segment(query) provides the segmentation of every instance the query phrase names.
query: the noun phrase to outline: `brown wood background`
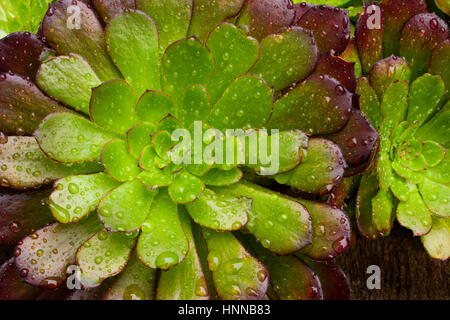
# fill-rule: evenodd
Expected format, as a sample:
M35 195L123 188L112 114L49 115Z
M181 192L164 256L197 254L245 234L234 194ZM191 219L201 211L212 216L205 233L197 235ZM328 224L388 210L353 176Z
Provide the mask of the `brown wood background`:
M445 262L432 260L424 250L419 238L413 238L411 232L397 226L389 237L373 241L359 237L348 251L338 258L337 262L345 272L351 284L351 299L363 300L370 299L446 299L450 299L450 261ZM371 275L366 273L369 265L378 265L381 270L381 290L369 290L366 284L367 278Z

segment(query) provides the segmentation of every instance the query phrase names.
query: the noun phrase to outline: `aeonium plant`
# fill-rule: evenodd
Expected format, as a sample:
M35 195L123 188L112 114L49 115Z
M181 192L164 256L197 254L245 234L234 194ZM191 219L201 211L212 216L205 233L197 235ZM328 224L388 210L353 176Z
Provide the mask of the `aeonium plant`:
M349 38L348 18L343 10L325 6L305 8L287 1L236 1L232 2L184 1L93 1L88 5L81 1L62 0L50 5L37 36L27 33L14 33L0 41L1 141L1 244L15 246L14 257L3 265L0 272L1 298L208 299L315 299L348 298L348 286L341 270L330 261L348 248L350 235L349 219L342 210L320 202L291 197L257 185L252 172L309 194L309 198L329 193L346 176L362 169L378 136L364 115L353 107L355 84L353 65L335 56L346 48ZM68 8L76 6L80 20L69 20ZM330 17L322 28L316 21L325 14ZM68 293L65 288L69 282L77 289ZM321 38L321 32L333 32L333 37Z
M448 25L434 13L428 13L424 0L407 1L389 0L378 3L368 3L357 24L355 32L356 53L359 58L364 76L359 79L356 92L360 95L361 109L380 133L379 146L370 167L363 175L357 198L357 214L358 226L361 233L370 238L389 235L395 219L403 226L412 230L415 236L420 236L425 249L432 258L447 260L450 254L449 161L448 147L450 139L448 90L450 86L449 60L450 56L450 43L448 37ZM375 28L368 28L368 23L376 23L380 24Z

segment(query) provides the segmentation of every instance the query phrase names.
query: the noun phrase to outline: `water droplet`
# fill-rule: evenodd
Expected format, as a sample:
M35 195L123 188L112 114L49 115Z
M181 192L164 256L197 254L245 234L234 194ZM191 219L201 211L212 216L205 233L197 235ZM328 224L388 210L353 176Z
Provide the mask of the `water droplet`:
M178 255L172 252L164 252L159 255L156 260L156 266L161 269L165 270L167 269L178 262Z
M342 237L335 241L334 241L332 246L336 253L340 254L341 253L348 247L349 242L347 238L346 237Z
M257 272L257 277L260 282L264 282L267 278L267 272L265 270L261 270Z
M135 284L133 284L126 287L123 294L123 299L126 300L144 300L145 298L145 294L143 290L137 285Z
M78 185L74 184L75 183L70 183L68 187L69 192L72 194L77 194L79 192L79 188Z

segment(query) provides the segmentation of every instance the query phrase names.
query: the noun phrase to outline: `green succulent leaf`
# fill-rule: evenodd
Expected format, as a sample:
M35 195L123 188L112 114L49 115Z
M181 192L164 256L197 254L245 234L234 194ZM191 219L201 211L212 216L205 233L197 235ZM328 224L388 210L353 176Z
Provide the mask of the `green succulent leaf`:
M76 259L81 272L80 279L84 286L89 287L94 287L99 285L102 281L119 273L125 268L129 259L136 240L137 232L130 235L121 233L109 233L103 228L82 245L77 252Z
M405 227L413 231L414 235L417 236L427 234L430 230L432 226L432 218L429 210L425 205L423 200L416 187L413 193L412 191L408 200L404 202L400 202L397 208L397 219L400 224Z
M430 168L422 172L422 175L436 182L443 184L448 184L450 181L450 153L446 151L446 155L443 161L438 165L434 167Z
M189 242L183 229L180 220L176 203L171 200L166 191L161 190L155 198L150 210L150 214L142 226L142 233L138 241L137 248L137 253L140 261L150 268L159 268L165 270L180 263L184 260L190 249Z
M88 114L91 94L91 89L100 85L101 81L84 58L76 54L70 54L67 56L61 56L50 59L41 64L37 74L37 82L40 88L49 95L68 105L72 106L76 110Z
M138 161L130 155L126 141L120 140L111 140L104 146L102 152L100 160L104 167L107 174L111 176L115 180L123 182L133 180L141 171L138 165Z
M378 180L380 188L385 192L387 192L388 191L393 179L393 175L392 164L388 153L380 152L378 156L378 164L377 168Z
M213 186L226 186L234 184L239 182L243 176L243 172L238 168L234 168L226 171L213 168L204 175L201 178L206 185Z
M436 215L442 217L450 217L450 187L447 185L438 183L424 177L422 184L421 182L418 187L427 208Z
M360 107L361 111L365 114L375 128L379 128L381 123L382 119L380 112L380 104L377 95L375 91L370 84L366 77L362 77L357 80L356 94L360 95Z
M98 210L99 216L107 230L110 231L129 232L134 231L140 228L149 214L150 207L156 194L156 191L151 191L137 180L132 180L121 185L102 198L98 206Z
M266 80L271 87L276 91L286 88L294 83L304 80L314 69L316 65L318 57L318 52L314 40L309 31L299 27L292 27L278 34L273 34L266 37L261 41L261 57L251 72L258 74Z
M389 118L392 125L396 125L405 119L407 111L408 105L408 97L409 87L407 81L398 81L400 82L395 82L389 85L384 93L381 105L380 106L380 111L383 118ZM388 132L390 136L390 134L393 128L394 127L390 126ZM380 129L381 133L384 131Z
M153 299L155 295L156 277L156 271L146 267L140 263L135 254L132 254L125 269L114 281L110 286L103 298L105 300L149 300Z
M155 129L157 132L160 131L166 131L172 134L175 130L183 128L183 126L181 122L175 117L173 115L169 114L162 119L157 123L156 124Z
M404 141L396 150L396 158L402 165L411 170L416 171L422 171L426 169L426 162L422 152L423 147L423 143L416 140L412 140L408 142Z
M184 91L189 85L196 84L206 85L211 77L215 67L215 63L210 51L199 41L194 37L184 39L180 40L170 45L165 52L162 61L162 69L163 85L165 92L174 97L178 104L181 105Z
M409 83L411 79L411 69L408 63L404 60L395 56L392 56L379 61L375 64L370 72L370 83L377 93L378 96L381 100L385 94L387 90L393 83L398 82L405 82Z
M157 154L153 145L147 145L142 151L141 156L139 162L139 167L144 170L151 171L156 170L160 170L160 169L155 161L155 159L157 156Z
M55 219L62 223L70 223L77 222L82 219L90 213L95 210L101 198L119 185L119 183L109 177L104 173L96 173L98 174L73 176L66 177L55 182L55 186L54 190L50 196L48 205Z
M131 88L129 84L122 80L111 80L93 89L90 104L90 114L93 121L99 125L105 128L120 134L126 133L128 129L139 123L136 119L134 109L137 102L137 97L135 91Z
M237 197L231 195L221 194L208 189L207 188L196 201L186 206L187 210L194 221L200 225L207 228L219 231L233 231L240 230L243 226L247 224L249 214L252 209L252 200L241 196Z
M429 255L435 259L446 260L450 257L450 250L448 244L450 240L450 226L448 218L443 218L433 217L433 227L428 234L421 237L422 242Z
M373 223L378 232L384 236L389 234L393 226L395 216L394 203L394 198L390 192L384 192L383 190L379 190L376 196L372 200L372 217Z
M201 195L205 188L205 185L201 179L191 174L188 171L184 170L175 175L173 182L169 187L168 190L170 197L175 203L184 204L190 203L196 200Z
M259 44L254 38L248 37L240 30L235 26L229 23L224 23L217 26L209 35L206 44L211 51L216 63L216 68L210 83L207 88L212 100L213 104L217 102L226 89L235 78L246 72L255 64L259 57Z
M196 0L193 10L193 14L189 30L189 35L195 35L204 42L212 29L218 24L237 15L244 4L244 0L227 1L227 0L210 1L206 0Z
M147 187L152 190L160 189L161 188L170 186L173 182L171 174L167 170L163 170L155 169L156 170L142 172L137 178L137 180Z
M71 113L65 112L60 112L49 115L42 123L34 134L41 148L48 157L57 161L68 163L93 160L99 159L102 146L108 141L116 137L114 134L105 130L91 122L81 117Z
M209 230L203 229L203 235L206 240L209 252L207 259L208 267L212 273L214 284L218 295L221 299L232 300L258 300L264 297L268 284L268 273L263 264L249 254L238 240L234 237L232 233L222 232L222 233Z
M146 91L140 98L136 106L136 113L138 118L143 121L156 125L159 121L165 117L170 114L176 114L177 107L175 101L171 97L166 94L162 92L154 91Z
M398 200L403 201L408 201L410 197L410 194L413 193L416 189L416 185L406 180L402 177L396 176L398 175L393 175L392 184L391 182L390 188L393 193ZM394 169L396 167L394 164L398 163L394 161L393 165ZM409 176L405 178L406 179L410 179L410 174Z
M7 143L0 146L0 182L2 186L9 187L16 189L26 189L39 187L43 185L48 184L55 180L69 175L89 173L100 171L99 163L93 162L88 162L66 165L52 161L44 155L33 137L26 137L10 136Z
M144 93L147 89L154 90L160 90L159 58L159 39L158 30L154 21L142 12L137 11L135 12L124 12L116 16L108 25L106 31L106 41L110 55L124 76L125 80L135 89L138 94Z
M448 124L450 121L450 102L448 102L444 108L429 121L419 129L417 130L416 135L417 138L424 141L429 140L435 141L441 145L446 148L450 148L450 127Z
M429 74L425 74L413 81L410 87L409 100L409 105L407 119L410 123L416 122L420 125L424 123L430 115L434 113L443 94L445 89L445 85L440 76L434 76Z
M189 127L196 121L206 121L211 113L211 99L208 92L206 90L202 85L194 85L187 87L183 99L183 107L178 109L177 116L185 127Z
M335 80L327 76L315 74L287 93L281 98L274 103L274 110L268 126L270 128L275 128L281 130L298 129L312 135L332 133L336 132L343 128L347 122L351 114L352 96L346 89Z
M271 114L273 105L272 98L272 91L262 78L252 75L242 75L235 79L225 91L217 103L213 108L211 115L208 121L214 128L221 129L257 128L262 126L268 121Z
M157 299L162 300L209 300L209 294L205 278L199 258L194 240L191 224L189 217L185 210L180 207L179 214L183 229L189 242L189 252L185 259L178 265L171 268L167 271L161 273L157 293Z
M41 21L45 14L49 3L54 2L54 0L32 0L34 1L27 0L23 1L5 0L0 1L0 17L2 24L0 31L0 37L3 37L2 32L6 33L10 33L25 30L33 33L37 32Z
M142 152L147 145L149 145L150 141L151 134L155 131L155 127L150 123L143 122L137 125L131 129L127 132L127 142L129 153L136 159L140 159Z
M220 193L230 193L236 196L244 196L251 200L252 206L249 215L249 220L246 226L249 231L258 239L265 248L279 255L286 255L297 251L311 243L312 234L311 219L309 214L305 207L297 201L288 199L279 194L253 184L244 182L224 188L215 188Z
M339 148L332 142L328 140L320 138L314 138L309 140L309 144L308 149L304 151L302 162L294 169L286 173L274 176L278 183L289 185L300 190L311 193L327 193L342 179L346 165L342 154Z
M66 270L68 266L75 263L77 249L94 234L101 229L101 225L95 215L92 215L76 224L66 224L54 223L37 231L33 234L24 238L20 245L16 246L16 251L21 254L14 258L18 270L24 270L22 279L26 282L32 285L44 288L53 289L61 285L64 280L67 276Z
M167 46L179 39L186 37L192 16L193 4L193 0L136 0L136 8L146 13L155 21L158 28L161 52L163 52Z
M441 163L444 159L446 154L446 149L444 148L436 142L432 141L424 141L423 146L422 153L425 159L428 168L434 167Z
M375 227L373 220L373 213L372 200L378 193L380 189L378 183L377 175L373 167L369 167L369 168L363 175L361 179L360 185L358 190L356 202L356 209L357 226L359 231L367 238L372 239L376 239L378 235L378 232Z
M404 141L404 134L412 125L407 121L402 121L394 128L390 136L390 140L391 140L393 146L397 147L398 145ZM391 158L392 156L392 151L391 153ZM393 152L394 148L392 148Z

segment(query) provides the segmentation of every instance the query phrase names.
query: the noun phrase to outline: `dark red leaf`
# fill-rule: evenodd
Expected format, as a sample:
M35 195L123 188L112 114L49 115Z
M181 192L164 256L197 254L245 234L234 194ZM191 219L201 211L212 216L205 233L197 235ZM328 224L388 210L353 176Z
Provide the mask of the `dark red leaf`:
M32 285L47 289L54 289L61 286L68 275L66 271L69 265L74 265L76 256L77 249L95 233L101 229L101 224L95 214L79 222L72 224L63 224L55 223L45 227L28 236L19 242L14 252L16 265L24 281Z
M99 78L103 81L112 79L121 78L121 76L111 60L107 51L103 28L95 13L90 7L80 1L65 0L61 0L50 5L41 26L41 32L46 43L56 50L59 55L66 55L70 53L75 53L81 55L89 62ZM70 19L69 8L74 6L78 8L80 15L80 20Z
M337 80L350 92L354 93L356 88L356 80L354 71L355 63L353 62L349 62L339 57L333 55L329 53L324 53L319 56L319 58L314 74L325 74L330 76Z
M31 135L37 127L42 119L49 114L58 111L65 110L60 105L43 94L36 85L20 76L3 73L0 73L0 125L2 132L12 135Z
M17 193L5 190L2 190L0 196L0 245L13 245L27 235L41 228L53 220L51 213L44 201L50 194L52 190L43 190Z
M328 261L333 259L347 250L350 244L351 232L350 222L348 216L341 209L322 203L305 200L299 200L308 210L311 214L313 226L313 233L312 244L299 251L299 253L303 254L315 260L324 261Z
M105 23L107 23L117 14L127 9L136 9L135 0L92 0L93 4L97 11L100 15Z
M44 43L35 35L28 32L17 32L9 35L0 40L0 72L8 73L8 72L20 75L34 82L36 73L40 65L40 57L48 53L49 49L45 47Z
M442 78L446 86L447 94L450 90L450 39L447 40L438 45L433 51L430 66L428 71L433 74L440 75Z
M36 300L53 301L65 300L66 297L69 291L68 289L64 287L59 287L61 288L54 289L50 289L42 290L42 292L37 298L36 296Z
M293 24L294 25L296 25L300 19L308 10L314 6L313 4L305 2L299 2L301 3L297 3L294 5L295 13L295 18Z
M353 112L347 124L340 132L325 136L329 139L338 144L342 151L346 161L349 166L356 166L360 165L368 159L375 144L375 142L378 138L378 133L372 126L369 121L359 110L353 109Z
M13 257L0 267L0 300L31 300L36 298L42 291L41 289L34 287L22 282L20 275L16 268Z
M419 13L427 12L427 9L425 0L408 0L407 2L404 0L384 0L382 3L383 11L385 19L384 36L383 35L384 56L388 56L392 54L398 55L401 30L405 24L410 18Z
M291 25L295 17L295 13L294 6L291 0L248 0L247 4L239 20L239 24L249 24L250 28L250 35L260 40L270 34L274 34L279 32L284 28Z
M297 23L297 25L309 30L313 31L319 51L320 53L329 52L339 56L346 48L350 38L350 26L348 14L348 11L324 5L314 6L303 15Z
M384 23L384 16L382 6L376 2L366 3L363 12L356 25L355 32L355 37L363 72L365 74L369 73L373 65L383 57L383 45Z
M433 49L440 43L448 38L448 25L434 13L423 13L415 16L409 20L403 29L401 35L399 52L402 57L409 62L412 70L412 78L414 79L427 71L429 66Z

